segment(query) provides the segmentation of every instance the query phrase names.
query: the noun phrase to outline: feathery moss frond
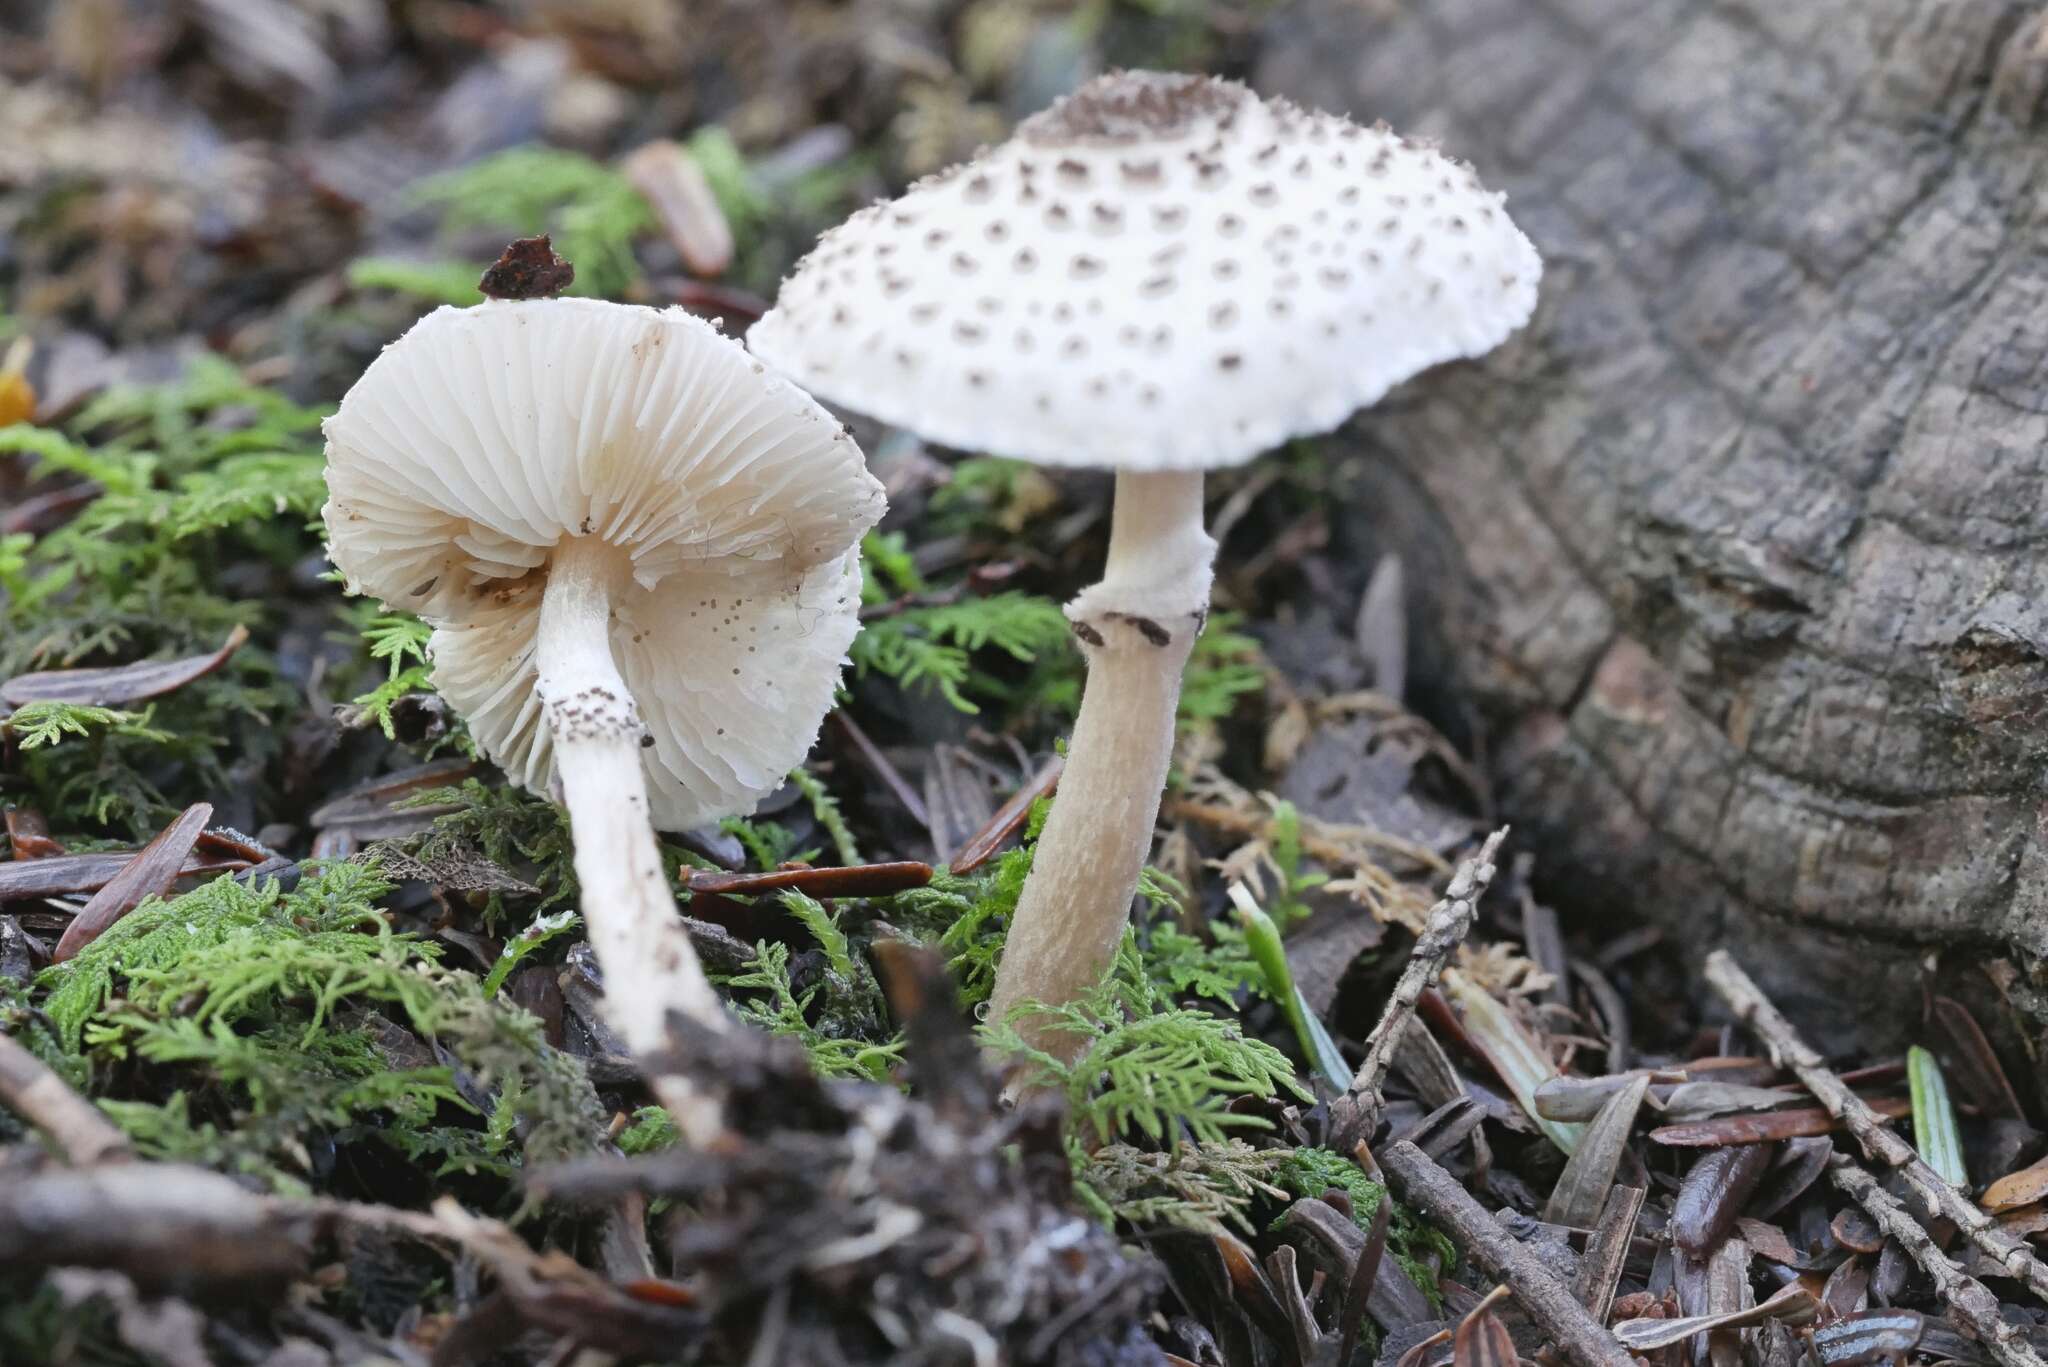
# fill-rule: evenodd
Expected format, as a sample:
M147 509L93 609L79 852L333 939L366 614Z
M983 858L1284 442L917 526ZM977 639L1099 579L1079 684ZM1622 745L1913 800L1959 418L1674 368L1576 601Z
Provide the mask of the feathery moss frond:
M371 865L342 862L324 866L289 893L273 880L251 888L224 876L170 901L152 900L122 919L70 961L39 975L56 1048L98 1064L136 1058L151 1064L160 1078L184 1081L167 1101L118 1098L108 1109L148 1151L258 1174L282 1190L304 1186L290 1159L311 1132L359 1131L439 1170L508 1173L521 1157L563 1157L587 1150L603 1121L581 1063L549 1047L537 1018L493 999L473 975L442 967L435 944L393 932L375 904L391 887ZM445 1050L445 1062L405 1066L381 1042L394 1025ZM479 1114L471 1096L456 1084L455 1066L498 1097L484 1124L447 1124L450 1112ZM193 1117L202 1091L213 1116L233 1116L232 1126ZM504 1134L516 1121L521 1149L508 1149Z
M1133 936L1129 931L1104 982L1079 1000L1066 1004L1020 1003L1006 1020L985 1025L985 1038L994 1049L1017 1056L1028 1068L1027 1083L1058 1088L1069 1102L1069 1124L1106 1143L1131 1130L1156 1142L1183 1127L1198 1141L1221 1141L1232 1128L1269 1127L1262 1118L1231 1111L1232 1103L1246 1097L1269 1098L1284 1092L1313 1101L1284 1055L1264 1042L1246 1037L1236 1021L1163 1001L1146 973ZM1024 1017L1080 1045L1071 1063L1025 1043L1015 1026Z

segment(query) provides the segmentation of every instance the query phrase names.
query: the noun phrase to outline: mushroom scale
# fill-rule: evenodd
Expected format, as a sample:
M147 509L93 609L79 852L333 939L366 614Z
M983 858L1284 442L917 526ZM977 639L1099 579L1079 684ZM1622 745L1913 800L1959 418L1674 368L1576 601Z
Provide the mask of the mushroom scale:
M858 538L880 515L884 498L855 445L824 409L689 313L565 299L439 309L384 351L328 421L330 499L324 511L332 555L351 587L431 622L435 682L491 759L526 788L549 794L555 778L552 740L535 687L539 607L555 548L579 537L606 542L631 568L612 606L612 652L654 741L642 754L654 824L676 830L748 809L804 757L831 702L858 619Z
M748 346L817 394L949 445L1052 464L1167 470L1235 465L1290 438L1327 430L1428 366L1490 351L1530 317L1542 268L1534 248L1468 166L1398 134L1272 100L1217 78L1129 72L1101 79L1022 124L1012 140L861 213L826 234L784 284L775 308L750 331Z

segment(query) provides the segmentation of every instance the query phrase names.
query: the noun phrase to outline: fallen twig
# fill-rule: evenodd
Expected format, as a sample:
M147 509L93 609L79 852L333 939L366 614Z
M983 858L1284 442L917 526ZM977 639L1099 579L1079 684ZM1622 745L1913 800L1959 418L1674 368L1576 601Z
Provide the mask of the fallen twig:
M1556 1277L1533 1253L1507 1232L1459 1183L1412 1144L1398 1140L1377 1156L1398 1197L1449 1234L1462 1254L1508 1285L1526 1312L1566 1356L1583 1367L1634 1367L1633 1357L1588 1311L1569 1287Z
M2048 1271L2023 1241L2005 1230L1926 1164L1903 1139L1887 1127L1887 1122L1849 1087L1803 1039L1729 954L1716 950L1705 962L1705 977L1740 1020L1754 1032L1780 1065L1790 1068L1830 1113L1840 1119L1859 1143L1866 1157L1896 1170L1931 1211L1953 1223L1998 1266L2043 1300L2048 1300Z
M919 826L929 826L930 818L923 800L875 743L854 720L847 709L841 708L831 713L831 719L843 732L864 764L878 777Z
M1477 854L1460 865L1440 901L1433 907L1381 1017L1367 1041L1365 1056L1354 1075L1349 1089L1353 1098L1369 1108L1376 1107L1386 1069L1424 991L1436 980L1452 952L1470 930L1478 900L1495 874L1494 858L1507 832L1505 826L1488 837Z
M89 1102L77 1095L52 1071L13 1038L0 1033L0 1102L45 1133L72 1165L84 1167L126 1155L129 1148L126 1136Z
M147 1290L186 1295L227 1285L248 1296L259 1286L280 1286L305 1274L318 1219L304 1204L272 1201L211 1170L179 1164L110 1163L87 1169L52 1169L13 1179L0 1188L0 1268L31 1268L71 1265L121 1271Z
M685 887L693 894L749 895L791 889L816 897L878 897L928 885L934 871L930 865L912 860L838 867L796 867L756 873L735 873L687 869Z
M230 1288L245 1297L256 1287L280 1287L305 1275L319 1239L344 1224L459 1247L491 1271L521 1321L634 1357L671 1347L698 1322L670 1296L645 1295L605 1280L560 1252L536 1252L503 1223L472 1214L444 1196L429 1213L343 1200L266 1197L208 1169L174 1163L121 1163L85 1170L56 1169L30 1174L0 1189L0 1267L37 1269L67 1264L122 1272L146 1290L188 1295Z
M1945 1255L1927 1231L1877 1179L1845 1155L1836 1155L1830 1162L1830 1177L1836 1186L1858 1203L1888 1236L1896 1240L1931 1279L1939 1296L1985 1345L2004 1367L2044 1367L2043 1359L2030 1345L2022 1328L2003 1319L1997 1298L1980 1282L1965 1273Z

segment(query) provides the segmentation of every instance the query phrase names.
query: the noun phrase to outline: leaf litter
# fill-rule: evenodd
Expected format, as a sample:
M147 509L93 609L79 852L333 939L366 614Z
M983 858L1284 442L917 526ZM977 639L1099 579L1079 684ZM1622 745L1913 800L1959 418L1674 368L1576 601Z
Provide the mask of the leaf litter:
M5 88L0 198L16 237L0 267L0 746L10 859L0 863L0 1234L0 1361L557 1362L576 1346L655 1361L1520 1362L2037 1361L2047 1182L2034 1102L1966 1005L1936 999L1909 1059L1811 1058L1726 974L1741 1029L1673 1009L1690 966L1636 932L1560 921L1546 904L1541 847L1498 856L1486 771L1410 678L1402 564L1351 567L1327 543L1312 459L1219 481L1229 601L1196 649L1157 863L1110 978L1065 1014L1081 1063L1025 1052L1001 1021L974 1025L1049 800L1081 676L1059 605L1100 552L1099 491L991 459L937 463L912 442L860 430L899 511L864 547L868 586L841 725L754 817L668 837L663 851L698 947L748 1029L685 1042L671 1066L727 1100L731 1143L684 1150L600 1017L560 812L501 783L434 695L424 624L343 599L308 528L322 498L318 421L375 350L436 302L467 304L508 239L552 239L531 286L690 307L742 328L820 227L1002 130L1001 92L1038 80L1013 55L1241 63L1248 5L1106 6L1081 50L1024 0L979 5L955 30L808 0L727 8L687 37L655 6L327 12L265 1L173 11L120 35L96 2L23 43L52 72ZM1007 1067L1051 1085L1056 1101L1004 1111L981 1050L1008 1046ZM671 85L690 46L734 55L732 80ZM1350 594L1344 621L1298 608L1334 583Z

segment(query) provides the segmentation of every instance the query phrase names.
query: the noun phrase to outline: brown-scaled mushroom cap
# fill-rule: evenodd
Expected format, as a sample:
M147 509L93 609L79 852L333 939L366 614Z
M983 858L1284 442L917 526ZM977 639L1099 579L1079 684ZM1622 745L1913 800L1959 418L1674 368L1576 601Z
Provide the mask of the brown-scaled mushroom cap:
M1470 167L1396 134L1258 96L1241 84L1200 76L1125 71L1100 78L1021 125L1012 139L831 230L784 284L775 308L750 331L749 347L819 395L946 444L1053 464L1164 470L1237 465L1291 437L1327 430L1428 366L1490 351L1530 317L1542 266L1533 247Z

